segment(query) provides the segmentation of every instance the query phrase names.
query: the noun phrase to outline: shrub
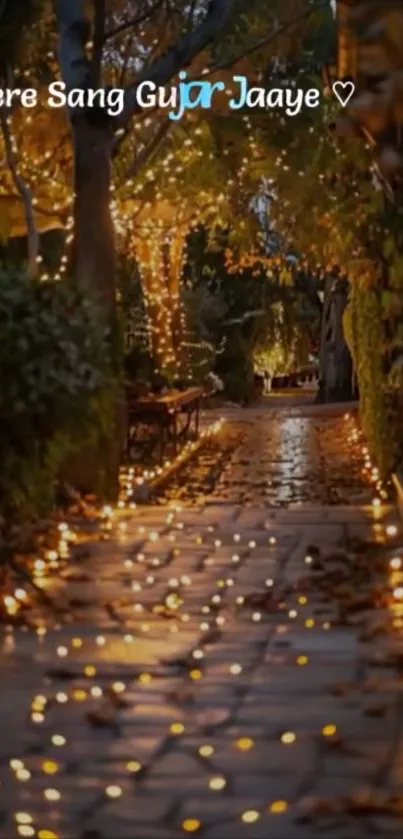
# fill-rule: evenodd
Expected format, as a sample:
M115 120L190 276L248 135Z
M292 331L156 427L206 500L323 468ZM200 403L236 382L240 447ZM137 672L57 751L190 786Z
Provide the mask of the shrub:
M224 386L224 393L227 398L232 401L242 403L248 403L253 400L255 393L254 389L253 366L252 356L250 343L238 332L236 332L228 338L224 352L217 359L215 371L222 381Z
M0 513L7 519L43 514L52 506L54 495L54 486L62 461L78 447L94 438L110 421L106 394L111 383L106 338L97 321L97 314L93 306L67 284L35 283L17 272L0 273Z
M361 287L358 281L351 283L349 303L344 316L344 331L354 362L360 397L360 416L363 430L371 450L375 456L382 476L386 478L396 466L401 446L401 418L395 411L393 401L390 397L390 383L383 367L383 350L385 339L382 304L382 296L378 289Z

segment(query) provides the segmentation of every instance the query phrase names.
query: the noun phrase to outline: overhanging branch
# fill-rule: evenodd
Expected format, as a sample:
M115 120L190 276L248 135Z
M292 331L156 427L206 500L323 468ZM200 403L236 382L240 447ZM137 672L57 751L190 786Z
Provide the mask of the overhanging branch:
M138 85L144 81L150 81L159 86L163 86L181 70L189 66L194 57L200 53L223 29L227 23L232 9L234 0L211 0L206 17L197 28L181 37L178 42L163 55L158 57L153 63L138 75L136 82L127 89L125 108L119 119L120 125L125 126L132 116L142 108L137 104L136 95Z
M148 8L142 13L133 18L127 19L118 24L113 28L109 30L105 33L104 40L106 41L139 25L152 16L163 4L166 0L158 0L152 7Z
M32 279L36 278L38 264L37 259L39 252L39 238L35 220L32 195L31 190L19 173L11 136L8 120L7 109L3 107L0 111L0 123L4 140L5 158L12 177L15 188L23 203L28 242L28 261L29 273Z

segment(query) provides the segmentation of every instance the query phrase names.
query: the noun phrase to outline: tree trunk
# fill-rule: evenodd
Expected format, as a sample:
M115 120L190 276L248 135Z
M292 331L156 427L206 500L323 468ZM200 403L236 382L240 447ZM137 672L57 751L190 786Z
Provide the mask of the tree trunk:
M23 203L28 247L28 272L31 279L36 279L38 268L39 242L39 235L36 225L32 194L31 190L19 173L18 169L18 165L13 147L8 119L7 109L3 108L0 111L0 122L2 130L4 143L6 163L9 168L14 184Z
M90 123L85 113L75 118L73 123L75 204L74 209L75 235L75 266L77 282L82 292L98 302L107 327L116 329L116 257L114 228L110 206L111 160L112 144L110 128L107 122L99 125Z
M186 350L184 345L185 337L185 324L184 320L185 316L182 308L181 295L181 278L183 254L186 238L186 231L181 229L173 234L167 250L166 259L168 284L169 304L171 314L172 334L172 341L173 351L175 355L177 371L180 376L185 376L188 372L188 362Z
M124 438L124 407L123 396L119 385L118 328L116 298L116 258L114 228L110 207L111 143L111 133L107 124L90 124L86 114L82 114L72 122L75 168L75 195L74 216L75 228L74 251L74 273L79 290L98 307L100 319L109 335L112 369L117 381L107 396L114 419L112 433L107 437L100 432L98 441L79 454L68 466L68 479L78 490L100 494L106 497L113 497L117 491L119 470Z
M340 280L328 276L325 283L325 295L323 307L320 355L320 379L318 401L326 403L348 401L353 398L352 386L353 378L351 356L344 337L342 320L347 301L346 291Z

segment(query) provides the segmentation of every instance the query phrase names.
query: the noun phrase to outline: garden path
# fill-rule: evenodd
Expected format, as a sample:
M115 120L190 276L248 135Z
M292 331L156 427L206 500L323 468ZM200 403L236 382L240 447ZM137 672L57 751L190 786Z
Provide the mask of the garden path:
M200 460L192 467L187 492L175 485L166 491L166 502L111 516L111 529L73 553L72 561L46 583L48 592L69 599L72 620L61 627L48 622L46 631L9 630L4 633L0 661L0 836L4 839L26 836L43 839L167 839L193 834L212 839L309 839L318 830L330 838L401 835L403 782L403 696L399 668L402 646L398 607L361 610L354 585L367 592L366 570L376 542L394 542L395 511L390 505L375 509L362 474L362 451L354 440L354 418L345 419L343 407L315 408L305 402L272 397L254 410L227 409L228 433L237 439L215 475L215 484L203 483L213 464ZM351 557L361 576L341 580ZM342 584L346 591L336 600L333 591Z

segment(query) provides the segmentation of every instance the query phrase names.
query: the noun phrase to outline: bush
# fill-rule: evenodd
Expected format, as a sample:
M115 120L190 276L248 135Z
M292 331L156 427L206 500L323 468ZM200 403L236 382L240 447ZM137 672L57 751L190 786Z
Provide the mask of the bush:
M390 382L383 368L383 350L385 343L385 334L383 318L382 296L378 289L361 287L358 281L351 283L349 303L344 316L344 331L354 362L360 397L359 409L363 431L383 477L387 477L396 466L400 456L401 446L401 418L394 408L394 400L390 398Z
M250 344L240 333L236 332L228 338L224 352L217 359L215 371L222 381L224 386L224 394L230 401L241 403L248 403L252 401L255 396L252 355Z
M108 359L106 336L100 328L93 306L67 284L34 283L21 274L10 271L0 275L0 512L6 520L43 514L53 505L55 483L61 464L76 448L93 439L110 422L107 394L111 381Z

